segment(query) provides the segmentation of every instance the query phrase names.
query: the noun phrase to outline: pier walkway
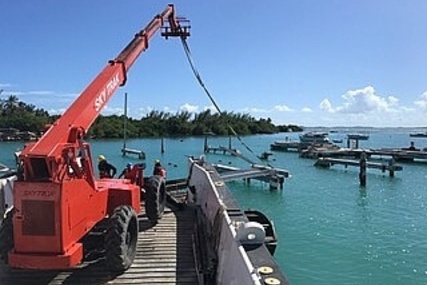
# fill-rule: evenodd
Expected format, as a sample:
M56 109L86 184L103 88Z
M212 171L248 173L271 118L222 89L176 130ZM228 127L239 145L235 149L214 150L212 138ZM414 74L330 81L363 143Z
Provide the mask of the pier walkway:
M386 148L383 148L379 149L372 149L370 150L371 156L387 156L392 157L396 160L401 161L414 161L415 159L426 160L427 160L427 151L418 150L404 149Z
M279 188L283 189L284 180L290 176L288 171L282 169L274 168L262 165L254 164L248 169L242 169L235 167L219 164L214 164L215 169L219 172L221 179L226 182L235 180L242 179L248 182L252 179L254 179L269 183L270 184L270 188L275 189Z
M91 261L86 262L76 269L61 271L43 271L11 269L1 262L0 269L0 285L26 285L30 284L45 285L76 284L80 285L127 284L144 284L181 285L198 284L196 268L193 256L193 236L195 220L194 209L188 206L179 211L167 208L163 217L156 225L151 224L144 215L140 215L140 233L138 239L136 258L131 268L121 275L117 276L111 274L106 269L102 255Z
M314 165L320 167L330 167L336 164L339 165L343 165L347 168L349 166L353 166L360 167L360 161L358 160L343 159L331 158L319 158L315 163ZM390 174L390 176L394 176L394 172L397 171L402 171L403 167L400 165L393 163L383 163L366 161L366 167L368 168L379 169L383 172L388 171Z
M391 148L369 149L351 149L347 148L333 149L332 150L328 149L319 148L317 149L307 149L300 153L300 157L305 158L323 158L344 158L359 159L364 152L368 158L372 157L387 158L392 158L396 161L412 162L416 160L422 160L427 161L427 151L417 150L413 150L402 148Z

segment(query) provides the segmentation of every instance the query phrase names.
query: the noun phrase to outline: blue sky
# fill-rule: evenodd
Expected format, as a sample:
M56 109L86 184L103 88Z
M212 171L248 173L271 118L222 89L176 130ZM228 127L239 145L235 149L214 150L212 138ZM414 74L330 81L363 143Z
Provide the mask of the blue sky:
M249 114L257 118L271 118L275 124L296 124L306 126L384 126L423 127L427 125L427 0L322 0L297 0L245 1L229 0L207 1L142 1L138 0L118 1L107 0L99 1L59 1L55 0L37 1L0 1L1 18L0 23L0 57L1 61L0 80L1 98L15 94L22 100L55 113L62 113L103 68L110 59L114 59L140 29L146 26L153 17L164 10L168 3L174 3L178 14L191 20L192 35L188 40L197 67L208 88L223 111ZM123 93L128 92L128 115L138 119L152 109L175 113L181 110L199 112L211 107L211 103L196 81L187 62L181 43L178 39L164 40L159 33L150 42L149 50L143 53L129 72L127 84L118 90L103 112L105 114L123 114Z

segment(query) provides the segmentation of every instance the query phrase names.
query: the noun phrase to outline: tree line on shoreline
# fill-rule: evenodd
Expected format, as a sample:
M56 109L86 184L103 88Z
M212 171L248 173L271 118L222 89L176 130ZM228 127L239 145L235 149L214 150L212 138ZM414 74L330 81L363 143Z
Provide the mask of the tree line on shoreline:
M202 112L195 114L186 111L182 111L172 114L168 112L156 111L151 111L140 119L127 118L126 121L127 138L189 136L197 136L209 134L222 135L231 135L233 130L239 135L264 134L271 134L281 132L296 132L304 130L301 126L293 125L274 125L270 118L266 119L256 119L248 114L243 114L231 112L213 113L209 109ZM4 99L0 99L0 129L14 128L23 131L28 131L40 135L47 124L51 124L59 118L59 115L51 115L43 109L19 100L17 96L11 95ZM90 128L87 135L92 138L123 138L124 126L125 119L124 115L112 115L106 116L100 115Z

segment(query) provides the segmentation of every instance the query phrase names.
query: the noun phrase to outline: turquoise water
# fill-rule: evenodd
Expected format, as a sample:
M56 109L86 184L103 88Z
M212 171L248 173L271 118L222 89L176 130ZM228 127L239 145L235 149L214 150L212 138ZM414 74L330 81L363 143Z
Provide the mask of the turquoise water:
M238 180L227 184L243 208L255 208L263 211L274 221L279 238L279 244L275 257L293 285L318 284L427 284L427 162L408 164L402 164L404 169L393 178L378 170L368 169L367 186L364 190L359 187L358 168L335 166L330 169L319 169L313 166L314 160L302 159L295 153L274 152L271 158L274 166L287 169L293 176L285 182L284 190L270 191L267 185L253 180L250 186ZM199 156L203 151L203 138L164 139L165 153L160 154L160 139L133 140L128 142L128 147L142 149L147 153L147 168L151 170L154 159L160 159L167 168L169 178L181 178L187 175L187 155ZM372 131L369 140L360 143L360 147L407 147L411 141L415 141L416 147L427 147L427 139L409 137L409 131L403 129ZM120 151L123 141L91 141L93 155L103 154L121 170L128 161L137 162L136 158L122 158ZM258 154L268 150L270 144L275 140L286 138L284 134L243 137L243 141ZM13 166L15 158L10 154L23 144L2 142L0 146L0 162ZM243 167L248 166L245 162L227 155L210 154L206 156L209 162L235 165ZM213 146L228 145L228 138L211 138L208 143ZM233 146L244 152L245 148L233 139ZM338 138L345 137L344 132L330 135ZM297 138L297 134L286 135L292 139ZM255 159L253 155L247 154L251 159Z

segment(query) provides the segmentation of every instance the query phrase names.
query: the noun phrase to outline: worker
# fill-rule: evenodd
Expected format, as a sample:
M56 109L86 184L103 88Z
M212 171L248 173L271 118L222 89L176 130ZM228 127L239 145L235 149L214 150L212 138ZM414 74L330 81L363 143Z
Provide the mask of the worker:
M121 173L118 178L120 178L124 177L125 179L129 179L131 173L132 167L132 163L127 163L126 167L124 169Z
M99 155L98 158L98 167L100 178L113 178L115 175L117 171L117 169L111 164L106 160L105 156L101 155Z
M153 175L158 175L164 177L162 178L166 178L166 172L165 168L161 165L160 160L155 160L154 170L153 171Z
M410 147L407 149L413 151L419 150L415 148L415 145L413 141L410 142Z

